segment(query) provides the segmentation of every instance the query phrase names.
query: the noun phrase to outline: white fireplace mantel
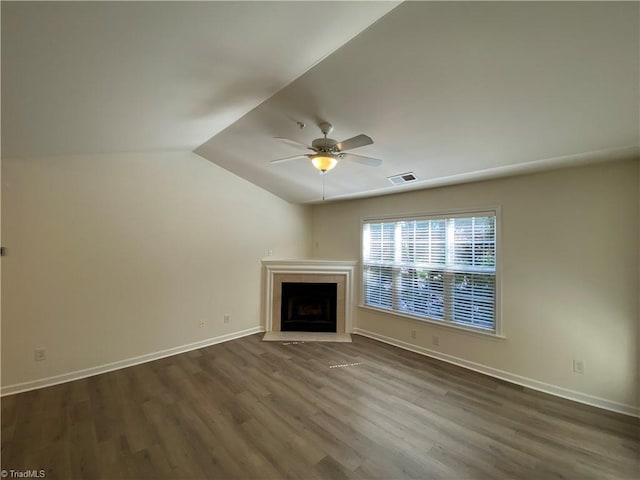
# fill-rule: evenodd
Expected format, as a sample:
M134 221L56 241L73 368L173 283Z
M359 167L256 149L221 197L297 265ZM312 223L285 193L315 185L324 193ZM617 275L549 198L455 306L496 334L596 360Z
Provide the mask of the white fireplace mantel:
M338 314L338 333L351 333L353 328L354 292L354 272L358 261L346 261L306 259L304 260L262 260L264 275L263 281L264 289L264 324L266 332L280 331L280 320L278 307L281 296L281 279L286 278L288 282L292 280L304 282L334 282L338 279L338 295L339 299Z

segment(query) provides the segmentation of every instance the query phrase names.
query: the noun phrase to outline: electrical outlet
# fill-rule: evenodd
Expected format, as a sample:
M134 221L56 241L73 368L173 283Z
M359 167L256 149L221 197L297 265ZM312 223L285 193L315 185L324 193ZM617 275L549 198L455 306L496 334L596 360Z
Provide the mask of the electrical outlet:
M272 256L273 254L273 249L269 248L267 254L268 256Z
M45 349L35 349L34 352L34 360L37 361L44 361L46 358L46 353Z
M417 338L417 334L416 330L412 330L411 333L411 337L412 339L416 339Z
M230 316L229 314L225 314L223 318L223 322L226 324L230 323Z
M205 320L200 320L199 327L200 325L200 329L201 328L205 327Z
M438 346L440 345L439 340L439 336L435 335L433 335L432 338L432 343L434 346Z
M574 373L580 374L584 374L584 361L582 360L573 360L573 369Z

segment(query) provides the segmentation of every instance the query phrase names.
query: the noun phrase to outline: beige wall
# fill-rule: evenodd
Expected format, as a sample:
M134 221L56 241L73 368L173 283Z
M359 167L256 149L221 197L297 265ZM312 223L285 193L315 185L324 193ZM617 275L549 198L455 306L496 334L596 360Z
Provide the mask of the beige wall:
M501 205L502 317L505 340L498 340L357 308L355 327L494 369L631 407L638 406L639 234L639 161L630 161L559 170L544 173L374 198L319 205L313 208L313 253L315 257L331 259L360 259L360 220L364 216L472 208ZM585 374L573 374L573 358L585 361ZM432 335L440 336L440 347L432 346ZM417 330L417 340L411 340L410 330Z
M2 262L2 387L98 366L259 326L260 318L261 259L272 249L274 258L296 258L309 256L310 208L291 205L191 153L150 154L4 160L2 164L2 240L9 252ZM34 362L34 348L46 348L46 361ZM222 323L225 313L232 317L229 324Z

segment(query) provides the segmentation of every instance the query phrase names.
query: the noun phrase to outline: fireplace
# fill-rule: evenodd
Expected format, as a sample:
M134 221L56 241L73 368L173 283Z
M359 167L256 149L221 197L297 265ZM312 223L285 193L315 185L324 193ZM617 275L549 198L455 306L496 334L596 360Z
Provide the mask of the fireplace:
M337 283L287 282L283 282L281 288L281 331L314 332L336 332L337 324Z
M264 327L266 332L320 332L323 336L333 332L337 335L347 335L352 331L353 305L353 276L357 262L352 261L313 260L263 260L264 270ZM312 290L311 295L302 293L294 286L293 297L298 297L292 301L284 297L293 294L287 292L289 284L303 284L300 288L306 289L309 285ZM325 287L331 291L331 306L327 306L326 301L315 297L326 297ZM299 317L288 326L284 325L283 321L289 320L289 311ZM314 324L312 327L302 327L300 320ZM327 326L330 317L331 327ZM311 331L307 328L318 328Z

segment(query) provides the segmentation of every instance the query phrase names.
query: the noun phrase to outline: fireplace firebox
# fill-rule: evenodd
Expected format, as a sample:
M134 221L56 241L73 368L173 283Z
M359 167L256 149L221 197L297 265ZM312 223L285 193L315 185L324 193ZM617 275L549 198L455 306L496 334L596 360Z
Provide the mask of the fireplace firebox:
M337 283L314 283L282 282L281 320L281 331L318 332L337 332Z

